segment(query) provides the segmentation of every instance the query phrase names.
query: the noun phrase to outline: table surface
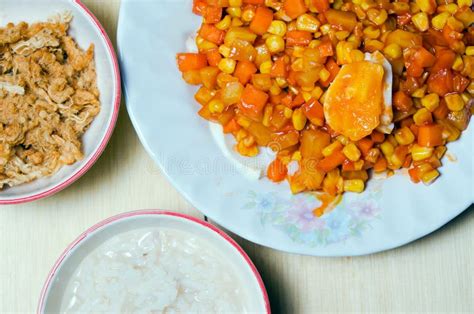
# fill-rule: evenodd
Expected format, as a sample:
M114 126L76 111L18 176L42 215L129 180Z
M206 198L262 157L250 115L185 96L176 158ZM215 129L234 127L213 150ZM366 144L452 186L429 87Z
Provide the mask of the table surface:
M333 258L321 258L293 255L266 248L235 237L252 259L261 273L266 285L274 313L361 312L469 312L474 310L474 206L465 213L437 232L412 244L390 251L363 257ZM39 293L49 270L64 248L79 234L93 224L112 215L135 209L168 209L203 218L201 214L174 189L143 149L131 124L123 105L116 130L107 149L94 167L82 178L72 186L51 198L24 205L0 207L0 312L31 313L35 310ZM117 21L120 4L120 0L83 0L104 25L111 39L115 42Z

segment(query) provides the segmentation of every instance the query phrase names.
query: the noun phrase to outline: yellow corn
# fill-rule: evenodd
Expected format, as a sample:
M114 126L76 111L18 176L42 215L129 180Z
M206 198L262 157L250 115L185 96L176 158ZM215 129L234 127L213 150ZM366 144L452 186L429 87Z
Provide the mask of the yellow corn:
M425 185L428 185L432 183L439 177L440 173L435 169L432 170L422 175L421 179Z
M324 68L320 71L319 76L319 77L321 81L325 81L329 78L330 74L330 72L326 69Z
M283 88L287 87L287 83L288 84L285 78L280 77L276 77L278 78L275 78L276 83L282 88Z
M474 95L474 81L470 81L472 82L468 85L467 89L466 89L469 94Z
M429 21L428 16L426 12L421 12L416 14L412 17L412 21L415 26L421 31L423 32L429 29Z
M226 30L231 26L231 22L232 20L230 16L231 15L227 15L219 22L215 24L216 28L220 29L221 30Z
M302 109L299 108L293 111L292 120L293 125L295 129L299 131L303 130L306 124L307 120L307 118Z
M200 36L197 36L196 39L196 46L198 47L199 51L206 51L217 47L217 45L212 42L206 40Z
M361 153L360 151L355 144L351 143L350 143L344 147L343 150L344 155L350 160L352 161L356 161L360 159L361 155Z
M445 146L438 146L435 148L435 152L434 152L437 159L441 159L443 157L447 150L447 147Z
M269 127L270 125L270 121L273 111L273 107L271 106L266 106L264 110L264 113L262 123L264 126Z
M238 118L237 123L241 126L245 128L248 128L250 126L251 122L251 120L245 117L242 116Z
M344 145L348 145L350 143L349 139L345 136L344 135L340 135L335 138Z
M196 92L195 97L196 101L202 105L206 105L215 95L215 92L210 90L207 88L203 86Z
M351 62L350 53L354 48L354 47L353 43L350 43L345 41L341 41L337 43L336 48L336 55L338 63L342 64L346 64Z
M381 32L380 33L380 29L375 27L371 25L367 27L363 30L364 36L371 39L375 39L379 37Z
M232 59L228 58L224 58L219 62L218 67L221 71L228 74L232 74L234 72L236 65L236 61Z
M254 157L258 155L259 151L258 147L255 144L250 147L245 146L244 142L242 141L237 144L237 151L242 155L248 157Z
M329 33L331 30L331 25L329 24L325 24L320 27L320 31L321 31L323 35L325 35L329 34Z
M463 109L464 107L464 102L462 98L459 94L451 94L445 96L445 100L448 107L451 111L459 111Z
M321 87L317 86L311 91L311 96L314 97L314 98L319 100L320 98L323 93L323 91Z
M291 69L294 71L299 72L304 71L304 63L303 58L297 58L291 65Z
M243 25L244 24L240 18L235 17L232 19L231 26L234 27L238 27Z
M341 142L337 141L336 141L324 148L322 152L323 156L327 157L333 154L334 152L339 150L342 149L343 146Z
M440 100L438 95L434 93L430 93L422 98L421 100L421 104L427 109L431 112L433 112L439 105Z
M393 155L394 151L394 145L388 141L384 141L380 146L380 148L385 156L388 157Z
M254 145L255 143L255 138L251 135L250 135L246 137L242 140L243 145L246 147L250 147Z
M426 159L432 156L433 154L434 149L431 147L427 147L421 146L415 143L411 149L411 153L413 161L418 161Z
M387 20L388 16L387 11L383 9L379 10L375 9L369 9L367 12L367 16L370 21L377 25L381 25Z
M414 134L412 132L409 128L405 126L405 127L402 128L397 130L395 133L395 138L400 145L408 145L414 142L415 138Z
M434 28L438 30L442 30L446 24L448 17L450 17L450 14L447 12L443 12L433 17L431 21Z
M401 13L406 12L410 10L410 6L409 3L403 2L394 2L392 3L393 7L393 10L397 13Z
M457 3L459 7L468 6L466 7L471 7L473 3L473 1L471 0L458 0Z
M336 38L340 41L345 39L351 34L347 31L337 31L335 34Z
M464 28L464 24L460 21L455 18L456 17L451 16L449 17L448 18L446 24L455 31L460 32L462 32Z
M281 89L276 82L273 82L272 87L271 85L269 92L270 90L271 95L272 95L276 96L280 94L282 90Z
M416 2L421 11L431 14L436 11L436 6L434 1L426 0L416 0Z
M460 55L457 55L452 67L452 69L459 72L463 70L464 66L462 58ZM467 52L467 49L466 50Z
M466 46L465 54L469 56L474 56L474 46L468 46L467 48Z
M299 151L295 151L292 155L291 159L295 161L300 161L302 158L301 152Z
M232 17L241 17L242 13L242 11L240 7L230 7L225 11Z
M238 7L242 6L242 0L229 0L229 5L232 7Z
M223 112L225 108L225 104L220 100L216 99L212 99L208 104L209 111L212 113L221 113Z
M365 157L365 161L366 160L369 162L375 163L378 159L381 153L380 149L378 148L373 148L371 149L370 149Z
M269 74L271 71L272 66L272 62L273 61L269 60L262 63L259 68L260 72L260 73L265 74Z
M364 60L365 58L365 56L363 52L357 49L350 51L350 58L352 63L355 62L360 62Z
M285 118L289 119L292 118L293 114L293 110L287 107L284 107L284 111L283 111Z
M315 39L311 41L308 46L309 48L313 48L313 49L318 47L321 43L321 40L320 40Z
M304 102L308 102L312 97L310 92L304 91L302 93L303 99L306 101Z
M424 108L420 108L413 116L413 119L416 125L420 126L425 124L431 121L432 117L431 113L428 109Z
M321 23L320 22L317 18L312 15L308 14L303 14L298 17L296 23L296 28L301 31L315 32L319 30L318 29Z
M425 92L427 87L425 84L423 87L417 89L413 92L411 96L415 98L423 98L425 96Z
M272 21L268 30L269 33L283 37L286 33L287 29L286 23L282 21L277 20L273 20L275 21Z
M409 3L410 5L410 11L412 15L416 15L415 14L420 12L421 11L417 3L415 2L411 2Z
M363 192L365 188L365 184L363 180L357 179L353 179L355 180L344 180L344 191L347 192L361 193Z
M305 47L299 46L297 46L293 48L293 51L292 56L295 57L300 58L304 56Z
M244 27L231 27L227 32L225 36L224 41L226 45L231 46L235 41L240 40L246 41L252 43L256 40L257 36L255 33L251 32L248 28Z
M384 50L385 55L392 59L392 60L400 58L402 56L402 52L401 48L398 44L394 43L392 43L385 47Z
M245 22L251 22L255 16L255 11L251 9L247 9L242 12L242 16L241 19Z
M383 50L384 45L385 44L378 40L366 40L365 42L365 46L366 50L370 52L379 51Z
M220 54L226 58L230 56L231 50L230 46L222 45L218 47L220 48L218 49Z
M271 53L277 53L283 51L285 48L285 43L282 37L277 35L270 35L266 40L265 42L268 49Z

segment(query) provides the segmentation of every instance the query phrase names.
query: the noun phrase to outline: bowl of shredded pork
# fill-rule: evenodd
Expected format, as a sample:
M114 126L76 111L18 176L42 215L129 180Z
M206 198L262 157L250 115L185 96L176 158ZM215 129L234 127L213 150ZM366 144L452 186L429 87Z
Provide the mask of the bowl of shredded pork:
M71 183L87 170L102 152L115 123L120 93L117 78L116 60L108 40L100 30L96 20L78 4L71 3L80 14L79 18L70 11L44 21L29 23L22 21L15 23L9 23L0 27L0 203L15 203L33 200L53 194ZM100 73L113 84L106 84L107 91L102 95L99 82ZM71 33L78 34L88 31L92 31L78 43ZM79 19L76 29L71 30L71 23ZM96 60L100 60L101 68L99 73ZM100 57L96 58L98 50Z

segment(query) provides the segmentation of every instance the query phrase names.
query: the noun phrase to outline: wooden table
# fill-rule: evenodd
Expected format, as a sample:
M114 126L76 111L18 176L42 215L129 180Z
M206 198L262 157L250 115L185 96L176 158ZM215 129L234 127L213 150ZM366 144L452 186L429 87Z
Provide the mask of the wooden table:
M259 246L236 237L255 263L265 281L274 313L361 312L470 312L474 311L474 207L471 208L444 228L430 236L404 247L375 255L353 258L321 258L292 255ZM128 118L125 107L122 107L117 127L108 148L95 166L80 180L64 191L48 199L19 206L3 206L0 210L0 313L12 312L31 313L35 310L39 293L48 271L64 248L79 234L88 227L109 216L130 210L151 208L172 210L202 217L169 183L143 149ZM106 28L111 38L115 41L116 29L120 0L84 0Z

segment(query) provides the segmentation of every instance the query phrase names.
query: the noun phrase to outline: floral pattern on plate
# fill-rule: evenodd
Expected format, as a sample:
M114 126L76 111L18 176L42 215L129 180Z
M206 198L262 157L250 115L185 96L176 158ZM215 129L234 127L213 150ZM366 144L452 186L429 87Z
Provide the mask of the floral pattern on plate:
M248 201L242 209L250 209L258 212L262 225L269 224L283 231L294 242L310 246L323 246L344 241L352 237L361 236L365 230L372 227L373 221L380 217L381 209L378 202L382 196L382 180L376 180L370 186L365 193L357 197L344 196L342 200L337 206L337 210L332 210L321 217L314 216L313 210L322 204L313 193L305 193L289 196L274 192L259 194L254 191L248 191Z

